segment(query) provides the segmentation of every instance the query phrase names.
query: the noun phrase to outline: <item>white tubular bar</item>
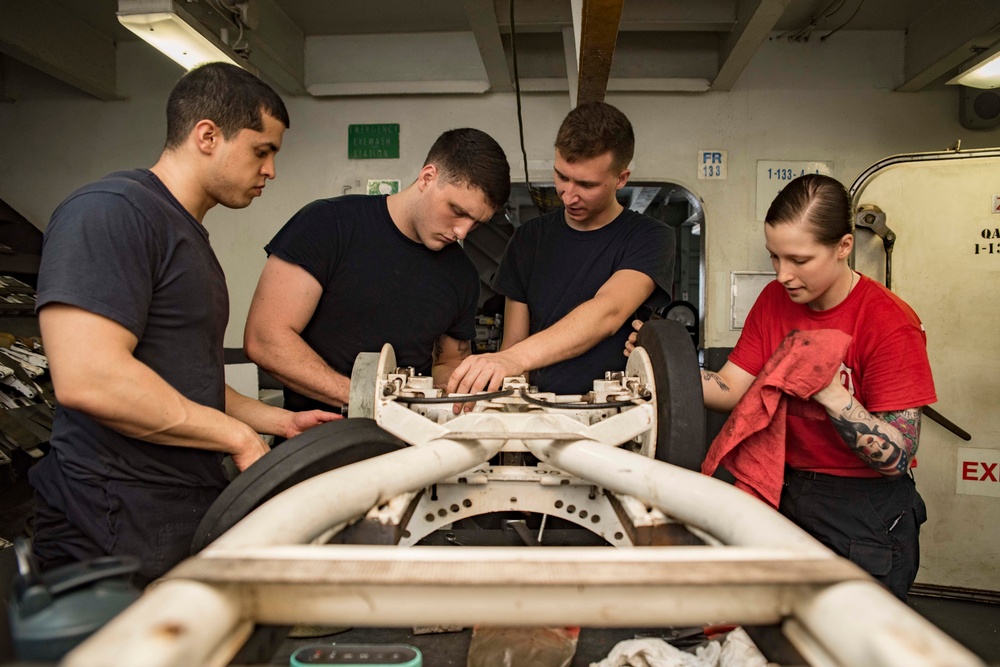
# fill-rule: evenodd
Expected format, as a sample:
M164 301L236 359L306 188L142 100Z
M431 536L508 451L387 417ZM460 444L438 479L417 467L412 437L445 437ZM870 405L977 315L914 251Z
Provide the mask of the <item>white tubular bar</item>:
M420 625L562 626L571 625L597 627L637 627L691 625L693 619L730 618L722 612L737 610L748 624L772 624L783 618L780 610L789 608L795 593L788 587L765 585L706 589L702 586L678 586L663 588L560 586L543 589L482 583L475 586L452 588L445 586L434 588L403 586L372 587L330 586L284 586L250 585L262 622L276 624L288 622L277 619L297 618L306 623L358 626L412 627L416 618Z
M216 548L308 543L336 524L351 520L400 494L418 490L489 460L502 446L503 440L458 442L445 439L438 439L342 467L303 481L261 505L205 549L203 553L209 553ZM501 430L503 425L492 420L483 420L481 426L493 430Z
M905 606L885 589L871 581L853 581L839 584L802 598L796 605L794 615L823 648L844 665L906 665L912 667L983 667L983 661L922 617Z
M227 665L250 635L253 625L241 608L238 595L228 594L216 587L194 581L175 580L165 582L145 594L95 635L66 656L61 664L67 667L108 667L141 664L145 667L220 667Z
M657 461L634 453L585 440L573 441L556 441L534 440L526 443L531 452L540 459L575 476L591 481L613 491L639 498L681 522L692 525L712 535L726 544L737 546L782 547L803 554L833 556L825 547L770 507L729 484L701 474ZM540 431L553 429L545 416L538 416L530 427Z
M514 548L510 547L424 547L404 550L389 546L330 545L294 546L216 550L210 555L184 562L168 576L187 577L222 586L239 586L254 618L272 624L302 623L369 625L443 624L640 626L682 624L714 619L752 623L776 623L790 614L796 599L818 587L866 575L846 560L826 558L802 558L786 550L737 547L649 547L626 550L573 547Z

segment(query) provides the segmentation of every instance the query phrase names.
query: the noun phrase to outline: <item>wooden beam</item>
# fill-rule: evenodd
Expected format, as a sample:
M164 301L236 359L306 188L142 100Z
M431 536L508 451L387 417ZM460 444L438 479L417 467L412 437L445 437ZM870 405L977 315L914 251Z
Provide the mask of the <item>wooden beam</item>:
M507 92L513 90L511 75L504 50L497 18L492 0L463 0L471 29L475 37L487 76L490 83L490 90L497 92Z
M1000 4L994 0L951 0L935 3L909 26L906 33L904 64L904 83L895 90L902 92L917 92L946 74L952 73L962 63L976 56L980 49L988 47L1000 38Z
M18 60L99 99L107 101L123 99L117 94L116 79L115 46L112 38L96 30L50 0L33 0L29 2L0 2L0 52Z
M579 62L579 71L578 102L603 101L606 93L624 0L584 0L582 10Z
M769 35L789 4L792 0L739 0L737 8L737 24L726 37L720 52L719 71L712 83L712 90L726 91L730 90L744 70L762 43Z

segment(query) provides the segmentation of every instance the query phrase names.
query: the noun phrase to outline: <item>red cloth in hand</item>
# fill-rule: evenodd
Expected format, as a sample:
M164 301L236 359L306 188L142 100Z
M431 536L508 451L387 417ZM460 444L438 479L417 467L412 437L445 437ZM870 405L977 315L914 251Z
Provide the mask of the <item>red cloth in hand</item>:
M783 481L785 461L785 423L788 395L807 399L830 384L846 353L851 337L840 330L823 329L790 332L762 369L749 389L736 406L719 434L713 442L702 466L702 473L712 475L720 464L737 478L736 486L778 508ZM819 419L827 419L827 412L818 402L808 402L804 416Z

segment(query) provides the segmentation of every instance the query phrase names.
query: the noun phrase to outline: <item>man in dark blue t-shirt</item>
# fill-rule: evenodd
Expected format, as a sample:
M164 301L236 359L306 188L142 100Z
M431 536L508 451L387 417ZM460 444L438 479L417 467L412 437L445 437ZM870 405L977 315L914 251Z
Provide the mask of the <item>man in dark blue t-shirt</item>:
M229 208L246 208L275 174L274 159L290 121L280 97L252 74L234 65L212 63L187 73L174 88L167 103L168 142L154 167L114 173L73 193L57 208L45 233L37 299L41 331L58 401L48 455L28 473L36 494L34 551L43 569L106 555L138 556L142 581L158 577L188 555L197 524L226 483L221 463L227 453L241 471L269 451L258 432L289 437L338 416L327 412L291 413L242 396L224 384L223 338L228 318L228 297L224 275L201 222L209 209L220 203Z
M501 147L485 132L465 127L443 133L434 143L415 182L400 193L387 196L351 196L315 201L295 214L265 248L269 255L251 304L244 340L246 355L284 384L286 408L342 407L349 399L351 369L360 352L379 352L385 343L391 343L399 366L411 366L420 374L434 376L435 383L443 387L452 371L471 351L479 289L478 271L456 241L463 238L477 225L488 221L510 195L509 165Z
M506 297L502 351L468 358L452 373L447 391L462 393L499 389L503 378L530 372L530 381L541 390L561 394L582 394L591 390L594 379L603 379L605 371L623 370L626 361L621 352L629 333L628 317L646 302L654 308L669 303L673 274L674 234L665 224L624 208L615 195L628 181L635 140L630 122L618 109L601 101L578 105L564 120L557 134L554 169L555 187L565 207L519 226L509 243L491 287Z

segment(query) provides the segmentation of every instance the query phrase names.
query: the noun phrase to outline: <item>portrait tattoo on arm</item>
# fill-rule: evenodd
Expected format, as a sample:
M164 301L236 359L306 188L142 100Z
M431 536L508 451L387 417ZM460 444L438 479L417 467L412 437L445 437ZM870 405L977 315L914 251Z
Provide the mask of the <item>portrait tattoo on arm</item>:
M905 474L918 445L920 408L915 408L872 414L852 398L846 407L836 414L830 415L834 426L844 441L867 465L884 475L892 477Z

